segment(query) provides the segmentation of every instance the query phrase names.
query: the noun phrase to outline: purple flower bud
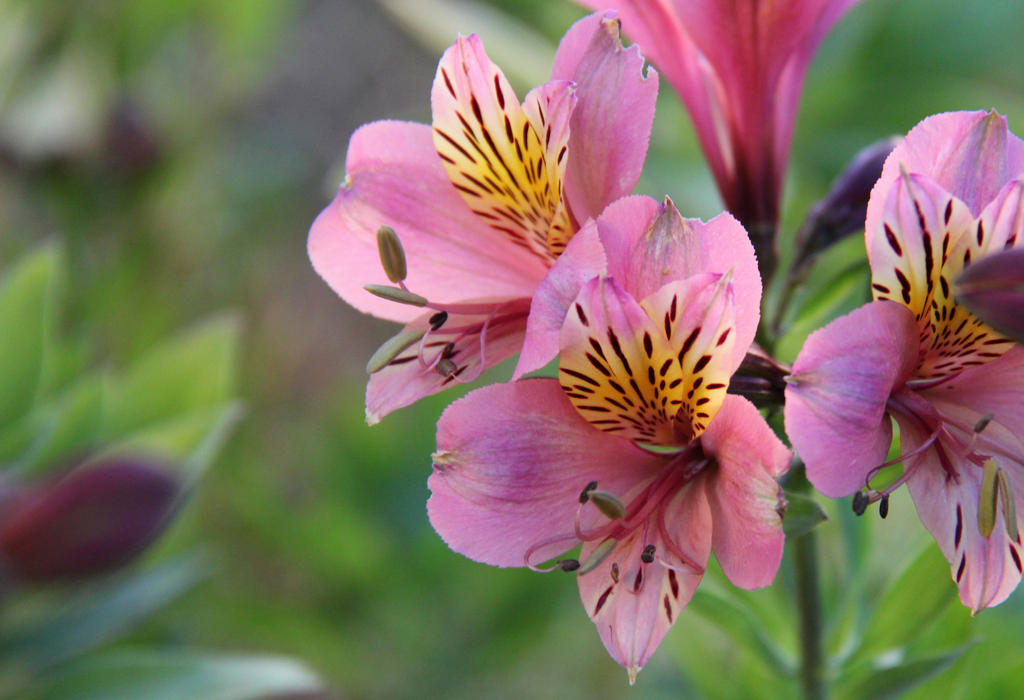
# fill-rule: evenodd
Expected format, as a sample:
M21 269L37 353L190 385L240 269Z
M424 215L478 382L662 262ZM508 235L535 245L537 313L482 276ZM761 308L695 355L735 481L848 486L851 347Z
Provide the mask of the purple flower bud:
M1024 248L1003 251L978 259L963 270L954 283L957 300L989 326L1020 343L1024 341Z
M149 546L162 531L171 518L180 490L178 479L150 462L128 458L114 458L95 465L73 469L55 481L27 485L0 504L0 565L15 578L33 581L72 579L103 573L125 563Z
M802 270L817 253L835 243L851 233L864 228L867 205L871 191L880 176L884 162L891 151L901 141L900 137L891 137L875 143L859 151L850 163L835 180L826 196L811 207L804 222L796 235L797 256L794 262L794 271Z

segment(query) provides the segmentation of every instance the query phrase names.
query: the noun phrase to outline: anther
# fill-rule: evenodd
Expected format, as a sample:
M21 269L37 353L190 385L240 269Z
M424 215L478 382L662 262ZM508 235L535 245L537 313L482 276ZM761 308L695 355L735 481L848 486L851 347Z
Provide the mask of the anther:
M428 302L426 298L403 289L384 285L364 285L364 289L374 295L395 302L420 307L426 306Z
M994 417L994 414L988 413L981 417L976 423L973 429L974 434L981 433L988 425Z
M1012 540L1017 540L1018 534L1015 507L1015 501L1011 486L1005 472L1001 469L997 470L996 482L997 490L999 494L1003 512L1004 525L1008 538Z
M584 504L589 500L589 496L590 492L597 488L597 481L590 481L584 488L581 492L579 498L580 504Z
M580 562L575 559L564 559L558 561L556 565L563 571L568 572L577 571L580 567Z
M581 565L578 571L579 576L588 573L594 569L615 549L617 542L614 538L608 538L598 545L590 555Z
M443 348L441 354L441 359L448 359L452 357L455 353L455 342L448 342Z
M597 507L599 511L612 520L618 520L624 518L626 514L626 507L617 497L606 491L594 489L589 492L589 500Z
M436 331L440 329L448 319L448 312L443 310L436 313L429 318L429 326L432 331Z
M455 362L447 358L443 358L438 361L435 370L441 375L445 377L450 377L456 372L458 368Z
M423 337L425 331L412 330L397 334L384 343L371 357L366 366L366 371L370 374L376 373L385 367L404 350L418 341Z
M656 550L655 545L651 544L647 544L641 554L641 558L642 562L647 563L653 563Z
M887 517L889 510L889 494L884 494L880 500L879 505L879 515L881 519L885 519Z
M381 226L377 232L377 243L380 260L386 274L390 281L394 283L402 282L407 276L406 260L403 247L399 238L394 229L388 226Z
M996 483L998 470L993 459L985 460L982 482L979 494L977 519L979 531L982 536L988 538L994 530L998 492Z
M619 567L617 562L613 562L610 571L610 576L614 583L618 583L620 574Z
M855 515L860 516L864 514L869 503L869 497L863 491L859 491L854 494L852 502L852 509Z

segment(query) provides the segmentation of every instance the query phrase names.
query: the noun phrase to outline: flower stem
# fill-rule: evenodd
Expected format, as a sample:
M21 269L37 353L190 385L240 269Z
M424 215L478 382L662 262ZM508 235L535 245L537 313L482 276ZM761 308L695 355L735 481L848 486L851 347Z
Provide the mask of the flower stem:
M812 530L796 538L792 543L793 560L796 588L796 602L798 610L800 649L800 676L803 699L808 700L824 700L826 692L823 676L823 654L820 585L816 533Z

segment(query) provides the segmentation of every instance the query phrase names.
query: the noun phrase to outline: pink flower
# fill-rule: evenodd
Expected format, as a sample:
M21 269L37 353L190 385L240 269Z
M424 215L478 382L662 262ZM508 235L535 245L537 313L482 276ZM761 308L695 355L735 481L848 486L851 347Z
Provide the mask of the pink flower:
M579 559L563 559L550 569L577 571L581 599L609 653L635 677L697 588L712 548L730 581L749 589L772 582L782 554L781 493L775 480L788 466L790 455L749 401L725 393L732 373L742 360L756 326L761 289L752 250L742 227L727 213L708 223L682 219L670 202L663 205L641 196L614 203L569 246L537 300L550 311L563 293L569 300L559 328L560 380L534 379L479 389L451 405L440 419L428 511L432 524L453 550L491 565L540 567L542 563L582 543ZM583 280L586 268L603 256L606 270Z
M854 509L861 512L870 502L885 501L895 488L906 483L922 520L945 554L964 603L974 611L1003 601L1020 581L1022 568L1021 521L1014 505L1024 494L1024 350L977 319L955 301L950 285L963 268L987 254L1019 245L1024 217L1024 142L1009 132L1004 119L993 113L961 112L931 116L914 128L888 159L868 205L866 235L875 300L811 335L795 362L786 395L786 429L815 487L833 497L857 493ZM900 432L902 475L887 487L872 486L872 478L885 466L895 420Z
M644 78L643 60L637 49L624 50L619 41L618 22L596 13L576 23L563 38L555 59L552 81L530 92L522 105L499 68L490 62L477 36L459 39L441 58L432 91L433 126L389 121L366 124L353 135L347 155L347 177L335 200L316 218L307 245L315 269L341 297L361 311L406 324L405 332L383 359L384 366L371 377L367 392L367 419L372 424L389 412L460 381L468 381L520 349L532 292L581 224L600 213L605 205L629 193L638 178L646 152L657 91L656 73ZM389 283L378 257L376 234L381 226L392 227L408 255L408 275L390 280L403 286L399 296L421 308L374 297L363 286Z
M756 239L762 231L773 232L778 218L781 189L804 76L814 51L831 26L858 0L790 0L783 2L756 0L576 0L589 8L612 7L620 13L625 33L636 41L677 91L684 102L727 209L744 223ZM770 252L757 245L759 256Z

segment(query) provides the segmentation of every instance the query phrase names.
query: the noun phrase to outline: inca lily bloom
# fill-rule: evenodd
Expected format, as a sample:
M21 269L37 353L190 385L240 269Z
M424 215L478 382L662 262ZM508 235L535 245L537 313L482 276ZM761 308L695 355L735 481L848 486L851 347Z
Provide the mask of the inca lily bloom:
M1015 506L1024 496L1024 350L989 328L956 303L950 286L962 269L987 254L1020 245L1024 213L1024 143L1008 131L1004 119L990 112L960 112L932 116L914 128L888 159L868 206L866 233L875 301L811 334L796 360L786 393L786 429L815 487L834 498L856 492L854 507L860 513L871 502L884 501L896 487L906 483L922 521L944 552L965 605L974 611L1003 601L1020 581L1022 568L1021 513ZM889 486L872 485L872 479L885 466L895 420L900 430L902 475Z
M619 11L625 33L640 45L653 64L659 68L684 101L727 209L741 220L753 236L759 256L767 257L771 247L758 241L770 240L778 218L781 191L803 79L814 51L828 30L858 0L745 0L577 0L591 9L611 7Z
M551 568L577 572L581 599L609 653L635 677L694 593L712 548L730 581L747 589L771 583L782 554L781 512L784 505L776 479L787 467L790 455L749 401L725 393L731 374L742 359L756 325L760 287L752 251L741 226L727 213L710 223L682 219L674 209L638 196L615 203L597 220L608 270L622 276L599 275L579 284L562 281L577 288L560 329L560 379L531 379L479 389L451 405L440 419L428 511L432 524L453 550L490 565L541 568L543 563L582 543L579 558L563 559ZM689 258L712 265L686 277L676 276ZM729 245L738 256L730 263L717 255ZM562 257L565 261L583 248L573 244ZM756 286L753 296L738 292Z
M372 424L387 413L460 381L467 381L520 349L532 292L580 225L632 190L643 166L658 87L656 73L644 76L643 59L636 48L622 49L616 19L595 14L577 22L562 40L555 58L552 81L530 92L521 104L499 68L490 61L477 37L460 38L441 58L432 91L433 126L389 121L366 124L353 135L347 155L347 177L338 194L311 227L308 248L315 269L341 297L361 311L408 324L403 332L374 359L367 394L367 418ZM391 250L387 271L381 269L375 236L383 226L385 249ZM389 299L376 298L363 287L369 284ZM383 289L389 280L402 286ZM408 253L407 277L402 248Z

